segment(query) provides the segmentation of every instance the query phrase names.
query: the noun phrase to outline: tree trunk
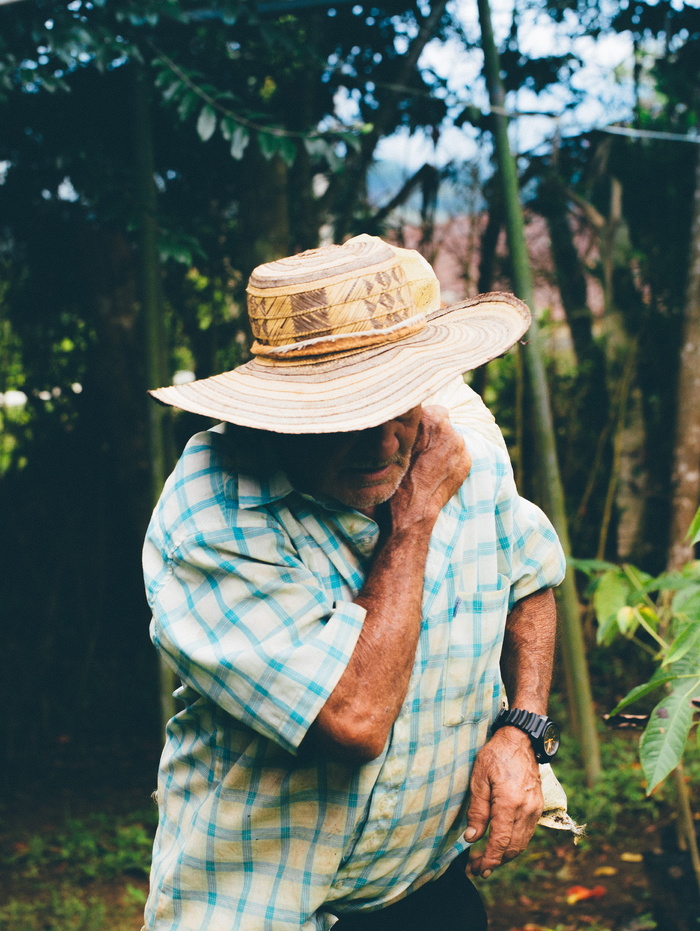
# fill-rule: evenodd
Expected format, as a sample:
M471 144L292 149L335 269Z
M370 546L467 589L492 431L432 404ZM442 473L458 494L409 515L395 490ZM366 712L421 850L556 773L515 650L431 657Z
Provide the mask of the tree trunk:
M679 367L672 479L672 502L669 540L668 569L678 569L693 557L693 549L685 536L697 509L700 497L700 151L697 163L689 262Z
M619 451L617 473L611 477L616 484L617 534L616 553L617 559L639 563L645 559L644 530L649 481L646 458L647 433L642 392L637 373L637 358L629 359L630 352L638 355L635 328L643 315L643 308L632 270L634 254L629 232L622 213L622 186L616 178L610 177L611 191L609 214L602 234L602 254L605 289L604 331L608 389L611 396L623 377L623 372L631 367L626 404L617 426Z
M480 253L478 291L482 293L492 290L496 272L497 250L498 242L504 223L503 184L492 184L493 180L499 182L498 169L496 167L496 176L488 185L490 192L487 223L482 232Z
M246 151L243 161L245 184L241 190L239 198L239 221L235 237L235 267L242 274L235 294L240 306L244 309L246 300L245 291L250 274L256 266L289 255L292 246L290 228L289 200L294 197L287 165L278 155L266 160L255 142L251 142ZM248 317L244 310L239 319L241 326L245 331L249 344L253 341Z
M168 353L166 332L161 295L160 269L157 236L157 212L152 133L148 89L141 67L135 66L133 77L133 138L136 208L138 227L138 255L139 259L142 325L145 336L146 380L149 388L167 385L170 380L167 362ZM152 506L156 504L166 478L174 464L174 446L172 438L172 425L169 409L152 401L148 405ZM174 694L175 676L170 667L161 659L159 664L161 717L162 729L175 712Z
M693 548L687 537L688 529L700 502L700 150L697 159L693 215L690 240L690 250L681 346L676 408L675 440L673 458L671 515L669 533L668 571L678 571L694 557ZM697 884L700 890L700 855L690 805L688 790L680 765L673 774L677 797L678 829L681 842L689 852Z
M561 466L569 494L583 502L586 507L594 487L600 487L604 478L603 463L608 461L610 453L610 403L607 389L604 352L594 336L594 318L588 302L586 277L575 241L570 220L569 193L558 171L555 152L541 179L534 207L546 220L557 285L566 317L576 362L575 373L571 389L567 394L565 411L567 444L562 450ZM570 526L574 549L582 553L592 553L599 537L594 527L599 513L584 515L579 508ZM595 455L591 456L591 448L597 449Z
M491 23L489 0L478 0L478 5L484 55L484 67L494 124L495 143L503 187L508 239L517 294L534 310L534 296L531 272L525 244L524 225L515 164L508 138L508 122L504 112L505 97L500 77L500 66ZM581 744L582 760L588 782L592 784L600 773L600 755L578 601L572 572L568 573L559 591L562 648L572 722ZM547 382L540 348L537 322L534 315L525 348L525 357L533 406L535 443L542 472L545 508L557 531L566 554L570 554L568 528L558 464Z
M254 141L246 151L243 163L246 183L240 193L240 232L236 241L237 256L236 267L242 271L245 285L250 273L257 265L289 255L290 237L289 200L296 193L290 190L288 169L285 162L276 155L267 160L262 154Z
M579 367L586 362L594 362L597 369L603 369L599 362L600 353L593 337L593 317L587 301L587 285L573 237L568 216L566 187L555 168L550 168L541 182L535 207L544 217L547 223L557 284L571 335L573 347Z

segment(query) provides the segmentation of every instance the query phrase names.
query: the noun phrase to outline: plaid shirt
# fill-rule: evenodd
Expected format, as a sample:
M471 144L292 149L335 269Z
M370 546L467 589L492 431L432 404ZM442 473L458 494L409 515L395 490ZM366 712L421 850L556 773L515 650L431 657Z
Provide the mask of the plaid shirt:
M299 751L301 742L350 660L366 612L352 601L362 586L378 536L377 524L360 513L323 503L296 492L282 472L263 482L229 470L223 436L212 431L193 436L167 483L151 522L143 551L154 643L184 683L178 695L187 705L169 723L159 776L160 821L155 843L146 922L151 931L273 931L329 928L332 913L383 906L436 877L465 846L467 790L473 762L503 701L499 661L507 612L517 599L562 581L564 557L550 523L538 508L517 495L507 454L472 430L460 428L473 458L472 470L459 493L444 507L433 532L425 576L422 630L406 698L381 757L358 768Z

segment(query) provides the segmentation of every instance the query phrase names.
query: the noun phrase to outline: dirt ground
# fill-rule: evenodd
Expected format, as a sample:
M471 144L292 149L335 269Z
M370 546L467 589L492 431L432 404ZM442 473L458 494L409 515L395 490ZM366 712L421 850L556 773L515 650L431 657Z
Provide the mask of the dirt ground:
M657 911L654 924L654 905L643 859L645 851L648 859L660 845L659 825L634 819L621 819L612 836L594 824L581 846L575 846L564 832L556 832L556 838L545 839L540 827L530 847L520 858L477 884L487 903L491 931L647 931L699 931L700 914L678 924L670 923ZM84 818L96 813L119 816L148 809L157 763L154 748L144 747L142 754L115 757L109 766L102 764L97 771L85 763L60 765L41 782L29 778L2 794L0 810L0 908L13 899L35 896L65 882L59 864L38 876L21 875L9 860L14 849L33 835L46 835L68 818ZM82 885L81 895L103 902L107 918L102 926L110 931L139 931L148 881L137 870L106 881L99 877ZM677 869L664 874L662 867L656 884L667 891L674 881L685 882ZM50 924L51 931L65 931L75 926Z
M555 852L539 857L534 853L524 853L517 867L518 874L531 870L531 877L520 877L500 894L500 890L486 894L492 902L489 907L490 931L540 930L575 931L588 928L592 931L641 931L655 927L651 920L652 909L648 886L639 850L640 838L622 845L634 849L625 850L606 844L583 851L572 849L568 843L562 843Z

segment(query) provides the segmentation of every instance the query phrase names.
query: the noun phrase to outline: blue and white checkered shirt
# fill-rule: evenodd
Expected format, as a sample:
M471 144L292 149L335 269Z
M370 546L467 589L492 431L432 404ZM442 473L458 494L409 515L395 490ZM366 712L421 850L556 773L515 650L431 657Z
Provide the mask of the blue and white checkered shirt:
M155 844L146 920L149 931L273 931L329 928L332 913L385 906L438 875L465 846L467 791L473 762L503 701L499 664L506 614L517 599L562 581L564 558L552 526L538 508L518 496L506 453L476 432L460 427L474 462L461 491L444 508L435 526L426 567L422 629L408 692L381 757L360 767L323 759L298 747L349 662L366 612L352 601L361 589L378 536L378 525L358 512L328 506L296 492L282 472L264 481L229 471L222 435L210 431L193 436L168 482L151 521L143 554L154 643L182 680L185 706L169 723L159 776L160 821Z

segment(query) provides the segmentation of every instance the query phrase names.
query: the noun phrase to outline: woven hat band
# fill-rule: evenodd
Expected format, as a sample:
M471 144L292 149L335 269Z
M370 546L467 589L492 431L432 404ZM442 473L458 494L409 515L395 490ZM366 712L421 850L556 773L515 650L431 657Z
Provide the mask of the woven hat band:
M248 287L248 313L255 341L251 351L258 356L281 359L368 347L406 337L425 325L424 313L439 306L439 285L432 269L417 253L393 247L374 237L362 235L340 246L323 247L258 267L251 276Z
M316 362L329 355L342 355L399 340L416 333L425 327L427 321L425 315L418 315L394 325L378 329L370 329L348 333L340 333L318 337L276 347L262 344L255 340L251 347L251 353L259 358L274 361L283 361L287 360Z

